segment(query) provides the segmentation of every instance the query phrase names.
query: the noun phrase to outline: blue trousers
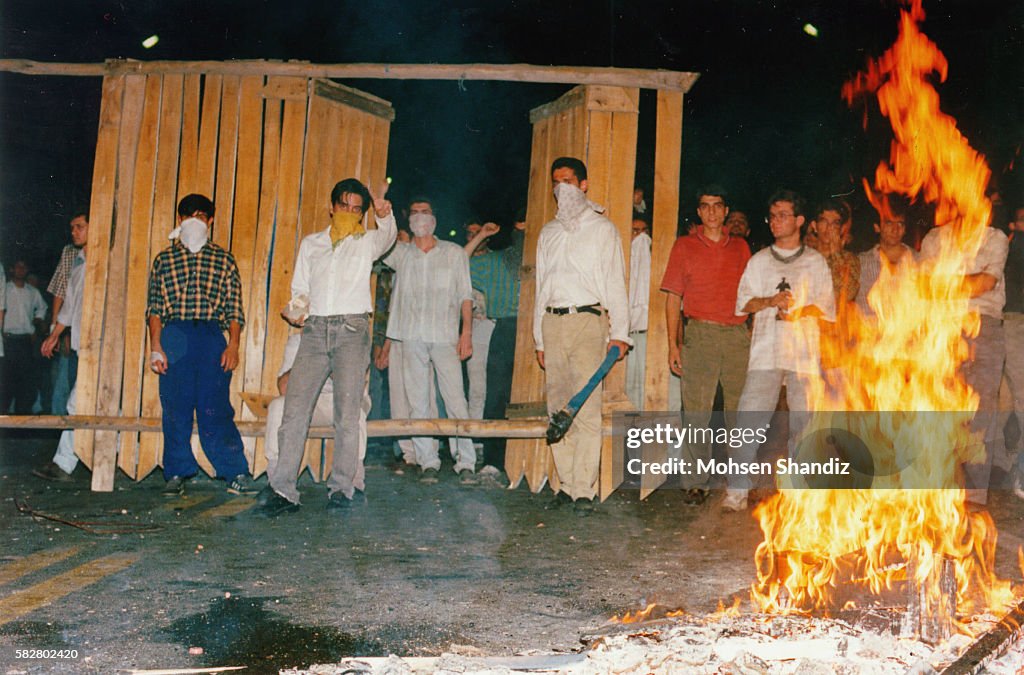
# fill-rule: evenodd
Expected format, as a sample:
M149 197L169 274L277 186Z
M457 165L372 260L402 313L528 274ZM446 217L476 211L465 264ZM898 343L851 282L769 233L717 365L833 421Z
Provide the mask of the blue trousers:
M163 468L165 479L175 476L188 477L196 474L199 468L190 445L194 414L197 420L202 449L214 467L217 477L228 479L248 472L241 438L234 421L234 410L229 401L230 372L224 372L219 362L226 345L226 340L216 321L172 321L162 328L161 343L168 360L167 372L160 377L160 399L163 411L162 426L164 435Z

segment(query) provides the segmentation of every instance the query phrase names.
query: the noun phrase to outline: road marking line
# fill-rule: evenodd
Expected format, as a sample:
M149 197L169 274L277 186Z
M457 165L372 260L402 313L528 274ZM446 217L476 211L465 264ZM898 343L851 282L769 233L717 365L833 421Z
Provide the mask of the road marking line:
M82 589L110 575L123 570L138 561L138 554L120 553L99 558L79 566L45 581L0 599L0 625L7 623L74 592Z
M49 566L77 554L81 549L80 545L70 547L40 551L21 558L0 567L0 585L6 584L26 575Z
M200 514L201 518L227 517L236 515L254 507L256 503L254 498L236 498L218 506L208 509Z
M190 509L212 499L212 495L192 496L186 495L169 502L160 509L169 511Z

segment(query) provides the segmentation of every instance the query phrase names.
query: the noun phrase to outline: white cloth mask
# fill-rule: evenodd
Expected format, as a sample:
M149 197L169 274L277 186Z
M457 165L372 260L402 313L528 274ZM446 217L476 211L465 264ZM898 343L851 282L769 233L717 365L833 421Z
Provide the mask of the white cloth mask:
M558 183L554 188L554 194L558 207L555 217L570 231L576 231L579 227L583 215L591 205L584 192L576 186L566 183Z
M436 219L434 215L423 213L415 213L409 216L409 225L412 232L416 237L425 237L433 235L436 228Z
M209 228L207 224L198 218L191 217L182 221L178 228L172 231L168 237L173 240L177 238L193 253L197 253L201 250L208 240L209 236Z

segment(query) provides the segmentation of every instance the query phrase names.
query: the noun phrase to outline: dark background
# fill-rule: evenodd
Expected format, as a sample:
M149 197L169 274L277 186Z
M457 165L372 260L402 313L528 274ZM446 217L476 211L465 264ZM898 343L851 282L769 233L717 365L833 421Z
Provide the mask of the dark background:
M855 207L857 237L862 244L873 220L859 184L888 153L889 128L873 106L867 131L862 126L863 107L850 110L839 96L842 84L895 40L900 5L892 0L861 1L679 0L675 2L386 2L216 0L66 1L4 0L0 5L0 57L95 63L107 58L214 60L237 58L300 59L316 62L466 63L517 63L654 68L701 72L701 77L684 101L682 219L694 213L693 189L704 182L718 182L730 189L732 206L749 211L763 233L764 199L778 186L795 187L813 202L828 195L848 194ZM506 222L526 200L530 142L529 109L558 97L569 86L508 83L357 80L344 82L392 101L397 112L388 155L395 203L422 192L436 197L442 237L472 215ZM0 257L6 265L23 256L47 279L67 238L67 221L76 206L88 204L100 93L100 79L0 74ZM1024 116L1024 3L1013 0L926 0L923 29L949 59L949 79L938 87L944 111L956 117L962 133L989 159L995 187L1014 205L1023 198L1020 162ZM641 101L637 180L649 190L653 180L654 92L643 91ZM153 49L142 48L141 41L155 32L161 39ZM808 21L821 31L816 39L801 31Z

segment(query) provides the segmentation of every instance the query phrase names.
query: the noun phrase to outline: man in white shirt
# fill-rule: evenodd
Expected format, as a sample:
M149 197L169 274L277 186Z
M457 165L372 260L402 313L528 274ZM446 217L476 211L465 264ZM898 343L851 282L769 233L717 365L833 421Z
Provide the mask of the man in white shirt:
M436 372L438 389L449 417L469 420L468 404L463 387L461 361L472 356L472 293L468 257L462 246L435 238L436 219L429 198L416 197L410 204L409 224L413 235L412 244L398 244L384 261L396 272L387 336L394 344L401 343L401 368L412 419L426 419L431 417L430 365ZM429 483L435 482L441 465L436 444L430 437L413 437L413 445L422 480ZM459 438L450 440L455 471L464 482L472 482L477 455L471 438Z
M38 393L38 377L31 370L34 366L33 354L34 346L33 342L36 331L44 325L47 306L40 292L26 281L28 267L24 260L17 260L13 266L11 280L6 283L6 313L3 332L5 359L4 390L0 398L0 411L6 412L14 400L14 415L29 415Z
M874 311L869 304L868 295L878 282L883 266L894 271L897 266L905 264L914 264L917 253L903 242L906 230L906 221L908 204L905 199L898 195L885 195L882 209L879 212L878 222L874 224L874 230L879 236L879 243L870 249L859 254L860 272L859 288L855 300L863 316L874 316Z
M630 264L629 300L630 322L630 336L634 344L627 358L626 391L637 410L643 410L646 348L649 302L651 254L652 240L649 233L649 226L644 218L634 216L632 223L632 234Z
M397 230L390 203L384 197L385 189L373 202L378 229L365 229L362 222L370 203L370 192L357 180L351 177L336 184L331 193L331 226L302 239L293 274L291 308L309 305L307 310L285 314L287 320L304 328L285 396L283 419L279 435L279 457L262 500L262 513L270 518L299 508L299 495L296 484L309 426L321 389L329 377L333 377L335 443L331 476L328 482L328 510L345 510L355 503L365 503L364 465L359 451L360 413L370 355L369 315L372 309L369 281L373 262L393 245Z
M630 319L621 239L614 224L602 214L603 209L586 198L588 186L586 165L577 158L561 157L552 162L551 177L558 208L555 219L545 225L539 236L536 263L536 293L533 329L538 361L546 371L547 406L549 413L558 412L584 386L613 346L618 346L622 358L632 343L629 337ZM602 389L600 385L580 410L564 438L550 447L562 488L555 498L555 505L573 502L578 514L585 515L593 510L597 487L602 439Z
M790 418L789 452L792 457L795 442L807 422L809 405L806 388L806 379L820 377L819 320L835 322L835 300L830 272L824 256L801 242L801 229L805 221L805 200L793 191L780 190L769 199L769 223L775 242L751 257L741 277L736 299L736 316L754 314L748 370L740 400L737 427L743 429L761 429L767 426L776 407L781 389L785 385ZM751 481L746 474L728 476L728 487L722 507L730 511L746 510ZM754 463L759 444L755 441L734 450L733 459L740 464Z
M977 336L964 335L971 357L962 366L963 377L967 383L979 396L979 407L972 424L972 431L983 435L985 448L977 453L984 453L984 461L976 463L963 463L967 501L979 505L986 504L991 469L998 432L998 397L1006 351L1003 321L1003 311L1006 300L1006 287L1004 271L1009 250L1009 239L1002 231L992 227L986 227L981 245L969 269L964 270L964 285L970 297L969 310L980 314L980 326ZM935 226L922 241L920 257L923 262L938 257L943 247L948 246L954 233L952 225ZM969 449L965 454L973 454Z
M72 243L76 248L76 254L72 261L67 277L64 296L50 334L43 342L40 350L43 356L50 358L57 351L62 333L70 326L71 350L78 352L80 345L82 310L84 296L85 266L88 231L88 223L77 223L74 219L71 224ZM62 432L56 453L52 461L32 471L35 476L51 481L68 481L79 461L74 452L73 430L67 429ZM76 411L76 385L71 389L66 406L67 414L74 415Z

